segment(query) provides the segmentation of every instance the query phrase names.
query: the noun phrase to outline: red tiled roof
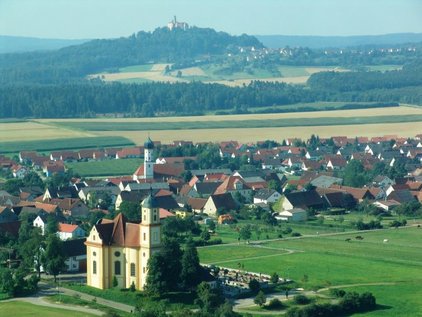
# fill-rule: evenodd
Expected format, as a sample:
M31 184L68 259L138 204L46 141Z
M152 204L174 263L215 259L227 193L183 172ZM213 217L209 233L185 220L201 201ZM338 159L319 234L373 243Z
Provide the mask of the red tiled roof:
M78 227L77 225L61 223L59 223L58 226L58 231L60 232L71 233L75 231Z

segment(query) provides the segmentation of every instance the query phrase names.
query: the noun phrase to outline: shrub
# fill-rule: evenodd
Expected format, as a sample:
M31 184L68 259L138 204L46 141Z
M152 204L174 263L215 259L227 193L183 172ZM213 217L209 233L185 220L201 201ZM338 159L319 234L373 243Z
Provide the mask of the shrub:
M254 299L254 303L260 306L261 307L265 304L266 300L266 298L265 294L261 291L260 290Z
M273 310L278 310L283 308L284 306L280 300L276 298L272 298L266 307L266 309Z
M330 294L333 296L338 297L336 298L341 298L345 296L346 292L343 290L342 289L338 289L334 288L335 289L330 289Z
M297 294L299 295L294 296L293 300L295 304L300 305L306 305L310 303L312 301L309 298L302 294Z
M294 237L299 237L302 235L298 232L292 232L291 236Z
M256 279L252 279L249 283L249 285L248 285L252 293L255 294L259 292L260 288L260 284Z

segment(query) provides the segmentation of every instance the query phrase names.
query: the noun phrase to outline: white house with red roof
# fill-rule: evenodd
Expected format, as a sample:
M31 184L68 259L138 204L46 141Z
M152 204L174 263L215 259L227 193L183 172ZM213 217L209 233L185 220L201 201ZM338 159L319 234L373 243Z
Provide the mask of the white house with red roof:
M85 237L85 230L76 225L71 224L59 223L58 226L58 230L57 234L58 236L61 240L65 240L83 237Z

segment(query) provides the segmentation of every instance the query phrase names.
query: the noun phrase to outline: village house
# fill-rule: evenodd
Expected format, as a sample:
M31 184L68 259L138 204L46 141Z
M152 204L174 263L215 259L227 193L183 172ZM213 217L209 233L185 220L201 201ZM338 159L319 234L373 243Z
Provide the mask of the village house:
M223 194L219 194L211 195L208 199L203 208L203 212L208 215L211 216L216 216L224 211L228 212L229 211L233 210L237 210L238 207L237 204L230 193L221 193Z
M284 210L274 217L278 220L290 222L299 222L306 221L307 219L307 211L303 209L299 208L295 208L288 210Z
M281 194L278 192L272 189L260 189L255 193L254 198L253 200L254 204L261 203L267 204L276 202L281 198Z
M58 237L62 240L74 239L76 238L85 237L85 230L84 230L77 225L63 223L59 223L58 225L58 229L57 233Z

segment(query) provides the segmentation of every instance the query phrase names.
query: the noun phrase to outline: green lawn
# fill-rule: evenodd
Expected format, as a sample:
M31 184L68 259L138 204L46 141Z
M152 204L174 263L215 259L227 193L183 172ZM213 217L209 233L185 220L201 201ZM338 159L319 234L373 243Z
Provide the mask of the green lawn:
M127 290L123 291L119 289L110 289L102 290L92 287L84 285L72 284L65 284L64 287L80 292L88 294L94 296L130 305L134 306L138 303L143 305L149 303L153 300L146 296L145 293L139 291L131 292ZM162 299L168 300L168 309L175 309L182 305L188 308L198 308L194 304L194 297L191 293L183 292L176 293L169 293L165 295Z
M76 173L83 177L98 176L111 176L132 175L139 166L143 163L143 159L137 158L131 159L117 159L100 161L80 162L76 162L66 163L66 167L72 169Z
M208 264L220 264L224 266L223 262L227 261L227 254L230 254L230 258L229 261L233 261L231 259L238 262L248 258L253 258L257 257L270 258L274 256L282 255L288 252L284 250L278 250L261 248L257 246L246 245L243 241L240 244L235 246L231 245L220 245L208 247L201 251L201 262Z
M35 305L29 303L18 301L12 302L0 302L0 316L27 317L55 317L59 316L64 317L72 317L76 316L81 317L86 317L95 316L95 315L82 312L73 311L64 309L53 308Z
M359 287L358 292L374 289L374 293L380 304L392 306L392 308L367 314L370 316L419 316L422 308L415 306L422 291L418 289L415 296L414 292L422 280L422 247L420 243L422 235L422 229L414 227L413 228L378 230L380 231L354 233L329 236L322 236L266 242L263 247L273 248L274 256L269 257L261 253L263 250L255 247L242 245L237 251L225 252L217 247L205 247L198 250L201 261L223 262L220 266L238 268L239 262L243 265L245 270L269 274L276 272L282 277L286 277L294 280L307 289L363 283L397 283L397 286L383 286ZM277 255L279 251L283 252L287 249L299 251L291 254ZM362 236L364 240L355 240L358 235ZM346 238L351 238L351 242L346 242ZM383 240L388 238L388 242L384 244ZM242 256L246 257L239 261Z

